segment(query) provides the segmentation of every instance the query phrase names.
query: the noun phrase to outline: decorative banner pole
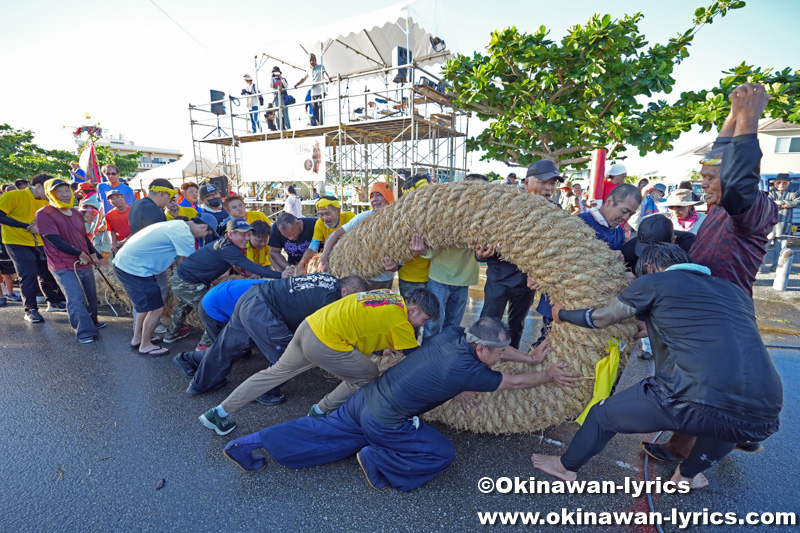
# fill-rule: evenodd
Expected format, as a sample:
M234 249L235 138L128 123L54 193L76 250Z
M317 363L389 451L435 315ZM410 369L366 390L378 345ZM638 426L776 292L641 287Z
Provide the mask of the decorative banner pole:
M594 201L597 207L602 204L602 198L604 187L605 168L606 156L606 149L601 148L593 151L592 156L590 175L590 180L588 198Z

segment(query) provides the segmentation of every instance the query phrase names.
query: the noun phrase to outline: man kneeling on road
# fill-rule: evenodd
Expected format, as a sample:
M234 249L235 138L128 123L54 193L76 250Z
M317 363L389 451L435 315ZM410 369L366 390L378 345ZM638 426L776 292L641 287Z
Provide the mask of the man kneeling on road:
M267 282L247 289L237 301L228 322L208 350L180 353L173 360L187 377L194 377L186 392L195 395L221 387L225 382L231 367L249 347L252 340L273 365L280 359L292 339L294 332L309 315L346 295L362 291L366 285L360 278L353 276L338 280L329 274L310 274ZM263 395L256 395L261 403L273 405L283 402L283 397L277 389L271 390L267 389ZM249 283L249 279L231 282L235 284Z
M644 317L653 350L655 375L594 405L563 457L532 455L534 467L565 480L575 480L579 469L600 452L617 433L649 433L659 431L677 431L698 438L688 457L676 469L670 481L686 483L692 489L703 488L709 484L702 472L719 462L740 442L760 441L778 431L782 399L782 384L761 339L756 323L753 301L741 288L726 280L711 276L708 268L691 262L687 253L674 244L656 243L649 246L640 256L637 266L637 279L611 303L600 309L565 310L558 305L553 306L554 319L587 328L603 328L639 315Z
M437 431L419 420L419 416L466 391L481 392L528 389L550 382L565 388L580 379L580 375L565 370L566 363L555 364L546 371L513 375L490 370L500 360L541 364L549 352L549 341L544 341L531 356L509 346L511 336L501 321L491 317L483 317L467 330L456 326L449 326L418 350L357 392L347 402L325 418L305 417L271 427L233 441L226 446L224 454L246 471L258 471L266 466L265 458L252 456L253 451L264 447L277 462L296 469L334 462L355 454L371 486L379 490L390 486L402 491L414 490L442 473L453 462L455 451L452 443Z
M222 436L235 428L231 415L264 393L315 366L319 367L339 377L343 381L308 412L310 417L323 417L343 403L357 390L379 375L378 367L367 356L377 351L410 351L418 347L413 328L422 326L426 320L437 317L439 313L438 299L426 289L417 289L409 292L405 299L391 291L383 289L350 295L320 309L303 320L281 358L272 366L255 374L243 383L219 406L208 411L200 417L202 423Z

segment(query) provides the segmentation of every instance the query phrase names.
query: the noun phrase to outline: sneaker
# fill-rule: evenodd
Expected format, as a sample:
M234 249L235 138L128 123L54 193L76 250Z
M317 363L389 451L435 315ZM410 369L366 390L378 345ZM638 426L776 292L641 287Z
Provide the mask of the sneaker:
M198 417L198 418L204 426L214 431L221 436L227 435L235 429L236 424L230 415L225 417L220 416L215 408L211 408L206 412Z
M24 319L32 323L39 323L44 322L44 319L38 311L39 310L26 310L25 312Z
M308 416L315 418L322 418L327 416L327 413L323 412L324 413L319 413L317 409L317 405L315 404L314 404L309 411Z
M36 299L37 304L42 305L44 305L46 302L46 298L43 296L37 296Z
M191 329L187 326L183 326L176 334L171 334L167 333L163 338L163 342L168 344L173 343L180 339L187 337L191 333Z
M96 322L95 325L96 329L102 329L106 327L107 327L107 323L103 322Z
M196 347L196 351L205 351L211 348L208 346L198 343Z
M15 292L6 296L7 300L14 302L20 303L22 302L22 298L21 297L18 293Z
M269 391L256 398L255 401L264 405L273 406L280 405L286 401L285 394L277 393Z
M78 339L78 341L82 344L87 344L92 343L96 340L93 337L89 337L89 338Z
M66 312L66 303L64 302L55 302L53 303L48 303L47 307L46 312Z
M167 329L164 325L159 323L155 329L153 334L163 334L167 333Z
M228 380L224 379L223 381L216 384L207 389L202 390L195 386L194 379L189 385L185 392L190 395L198 395L217 390L221 388L226 385Z
M252 452L264 448L258 433L254 433L230 442L225 448L223 452L225 456L237 464L243 470L249 472L253 472L261 470L266 467L266 459L262 456L253 457Z

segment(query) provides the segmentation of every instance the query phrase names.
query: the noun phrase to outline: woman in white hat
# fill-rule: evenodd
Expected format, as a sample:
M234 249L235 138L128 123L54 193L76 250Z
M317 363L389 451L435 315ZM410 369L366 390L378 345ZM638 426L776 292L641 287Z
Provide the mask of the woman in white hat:
M696 235L706 215L702 213L697 212L694 206L700 204L700 201L692 201L692 190L679 189L670 194L666 202L673 225L674 229L678 231L687 231Z

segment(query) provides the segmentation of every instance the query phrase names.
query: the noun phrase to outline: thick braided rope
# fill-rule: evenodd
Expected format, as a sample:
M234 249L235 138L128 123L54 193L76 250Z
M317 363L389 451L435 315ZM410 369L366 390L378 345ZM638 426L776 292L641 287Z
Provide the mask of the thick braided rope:
M410 240L415 233L422 234L429 248L436 250L448 247L473 248L477 243L494 245L502 257L539 281L544 291L567 308L601 307L625 289L624 266L586 224L539 197L508 187L477 182L433 185L412 192L386 207L343 237L330 256L331 271L337 276L354 275L371 278L383 272L380 259L388 255L400 264L411 259ZM450 401L427 414L426 419L442 422L454 428L494 434L528 432L542 429L578 417L593 395L594 379L585 379L577 386L565 391L551 384L524 391L506 391L484 394L480 407L464 410L458 402ZM566 362L571 370L593 378L597 361L606 355L607 339L615 336L625 348L619 360L624 366L636 326L629 322L600 330L583 329L569 324L555 324L550 334L553 341L553 350L543 366L537 367L515 363L502 363L494 369L511 374L545 369L558 362ZM395 362L381 360L382 371Z

